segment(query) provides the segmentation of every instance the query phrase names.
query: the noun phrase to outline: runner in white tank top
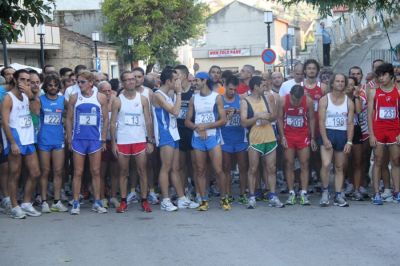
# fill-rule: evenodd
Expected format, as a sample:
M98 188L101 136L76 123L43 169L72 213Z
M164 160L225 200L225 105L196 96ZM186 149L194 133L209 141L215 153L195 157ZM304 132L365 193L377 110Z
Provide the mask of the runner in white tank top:
M34 144L34 130L30 113L30 108L36 115L40 111L34 109L30 104L30 100L33 96L30 89L30 76L28 71L22 69L14 72L14 80L15 84L9 92L5 96L2 105L2 118L3 128L9 145L4 153L8 153L9 175L8 186L12 207L11 212L11 216L18 219L25 218L26 215L33 216L40 216L41 214L32 207L31 198L36 180L40 175L40 168ZM22 157L24 157L24 162L29 174L24 189L24 194L23 203L19 206L17 200L18 185L22 167Z
M348 85L348 81L346 76L342 74L334 74L331 79L330 84L332 92L322 97L319 103L319 121L321 137L318 141L320 146L321 152L322 166L320 171L322 180L323 190L322 197L319 204L323 207L329 206L329 194L328 190L329 180L329 168L334 156L335 172L335 190L336 194L334 200L334 206L347 207L348 204L342 194L342 188L344 179L343 166L346 156L351 151L354 128L353 118L354 116L354 104L345 94L345 89Z
M146 141L145 129L152 134L153 130L149 110L149 103L146 97L135 91L135 86L136 82L133 73L129 72L125 72L120 76L123 83L123 90L119 97L114 100L112 104L112 112L110 125L111 129L112 148L114 155L118 158L118 162L120 170L119 176L121 195L121 202L119 208L117 208L117 213L124 213L127 209L127 177L129 174L129 161L133 155L140 180L141 192L141 203L143 211L148 212L152 211L150 206L147 201L147 186L148 177L146 164L147 160L146 152L149 153L153 152L152 135L148 136L149 142Z

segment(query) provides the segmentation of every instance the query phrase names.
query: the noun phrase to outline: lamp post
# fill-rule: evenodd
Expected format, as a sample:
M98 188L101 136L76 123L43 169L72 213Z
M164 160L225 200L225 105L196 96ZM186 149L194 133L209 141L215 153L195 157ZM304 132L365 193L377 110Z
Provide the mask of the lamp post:
M290 50L290 55L291 69L291 73L293 70L293 46L295 46L295 38L294 40L295 34L295 29L293 27L289 27L288 30L288 34L292 40L293 41L293 45Z
M270 30L270 26L273 22L273 12L271 11L264 11L264 23L267 24L268 41L268 48L271 48Z
M45 30L45 26L44 24L40 24L38 28L38 30L37 34L39 35L40 39L40 67L43 69L45 65L44 52L44 40Z
M133 68L132 63L132 46L134 45L134 41L132 37L129 37L128 40L128 52L130 63L131 69Z
M95 56L95 67L97 71L100 71L100 61L98 57L97 43L99 40L99 32L93 32L92 35L92 41L94 42Z
M8 59L7 42L6 37L5 26L3 29L3 25L1 19L0 21L0 36L3 48L3 53L4 67L7 67L8 65Z

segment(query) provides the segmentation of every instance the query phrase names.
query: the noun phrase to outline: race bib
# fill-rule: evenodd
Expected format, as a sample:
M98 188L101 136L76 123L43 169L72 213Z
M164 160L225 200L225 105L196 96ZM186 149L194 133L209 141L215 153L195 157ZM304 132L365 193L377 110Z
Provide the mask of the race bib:
M125 125L132 126L139 126L140 124L140 114L131 114L125 113L124 117L124 121Z
M380 107L379 110L379 118L382 119L391 120L396 118L396 108L394 107Z
M188 109L185 107L186 108L181 108L178 116L178 119L184 119L186 118Z
M27 128L32 126L32 117L29 115L25 115L23 116L19 116L19 124L21 128Z
M96 114L88 113L83 114L83 113L79 115L79 125L84 126L97 126L97 116Z
M240 121L240 115L238 114L233 114L231 118L228 121L226 125L227 126L241 126Z
M342 116L333 116L331 117L327 117L326 120L326 126L332 128L341 127L345 126L346 122L346 118Z
M171 115L170 116L170 127L174 129L175 128L177 127L177 121L175 117Z
M287 116L286 122L288 126L300 128L304 126L304 117L302 116Z
M215 122L214 116L213 112L206 112L202 113L198 113L196 116L195 124L210 123Z
M62 120L61 121L62 117L61 113L46 112L44 115L44 124L47 125L60 125Z
M318 110L318 108L319 100L314 100L313 103L314 107L314 111L317 112Z

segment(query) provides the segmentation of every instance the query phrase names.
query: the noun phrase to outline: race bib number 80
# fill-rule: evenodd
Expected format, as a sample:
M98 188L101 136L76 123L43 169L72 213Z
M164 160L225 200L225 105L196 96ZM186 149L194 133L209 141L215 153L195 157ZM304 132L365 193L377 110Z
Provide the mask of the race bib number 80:
M80 114L79 119L79 125L84 126L96 126L97 124L97 115L95 114Z
M396 108L394 107L380 107L379 110L379 118L382 119L386 119L390 120L391 119L395 119L396 117Z

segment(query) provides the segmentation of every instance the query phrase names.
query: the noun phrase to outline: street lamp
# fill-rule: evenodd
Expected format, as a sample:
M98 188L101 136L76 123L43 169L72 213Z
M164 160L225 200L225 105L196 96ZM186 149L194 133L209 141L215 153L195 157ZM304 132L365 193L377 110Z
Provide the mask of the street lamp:
M44 24L40 24L38 28L38 30L37 34L39 35L40 39L40 66L42 69L43 70L45 64L44 53L44 40L45 30L45 26Z
M264 23L267 24L268 40L268 48L271 48L270 31L270 26L273 22L273 12L271 11L264 11Z
M94 42L95 56L95 67L98 72L100 69L100 63L98 57L97 42L99 42L99 32L93 32L92 35L92 41Z
M295 35L295 31L294 27L289 27L288 30L288 35L290 36L290 40L291 39L294 46L295 46L295 38L294 40ZM291 69L291 73L293 70L293 46L292 46L290 50L290 55Z
M3 48L3 53L4 67L7 67L8 65L8 58L7 43L6 36L5 27L3 28L2 22L0 19L0 36Z

